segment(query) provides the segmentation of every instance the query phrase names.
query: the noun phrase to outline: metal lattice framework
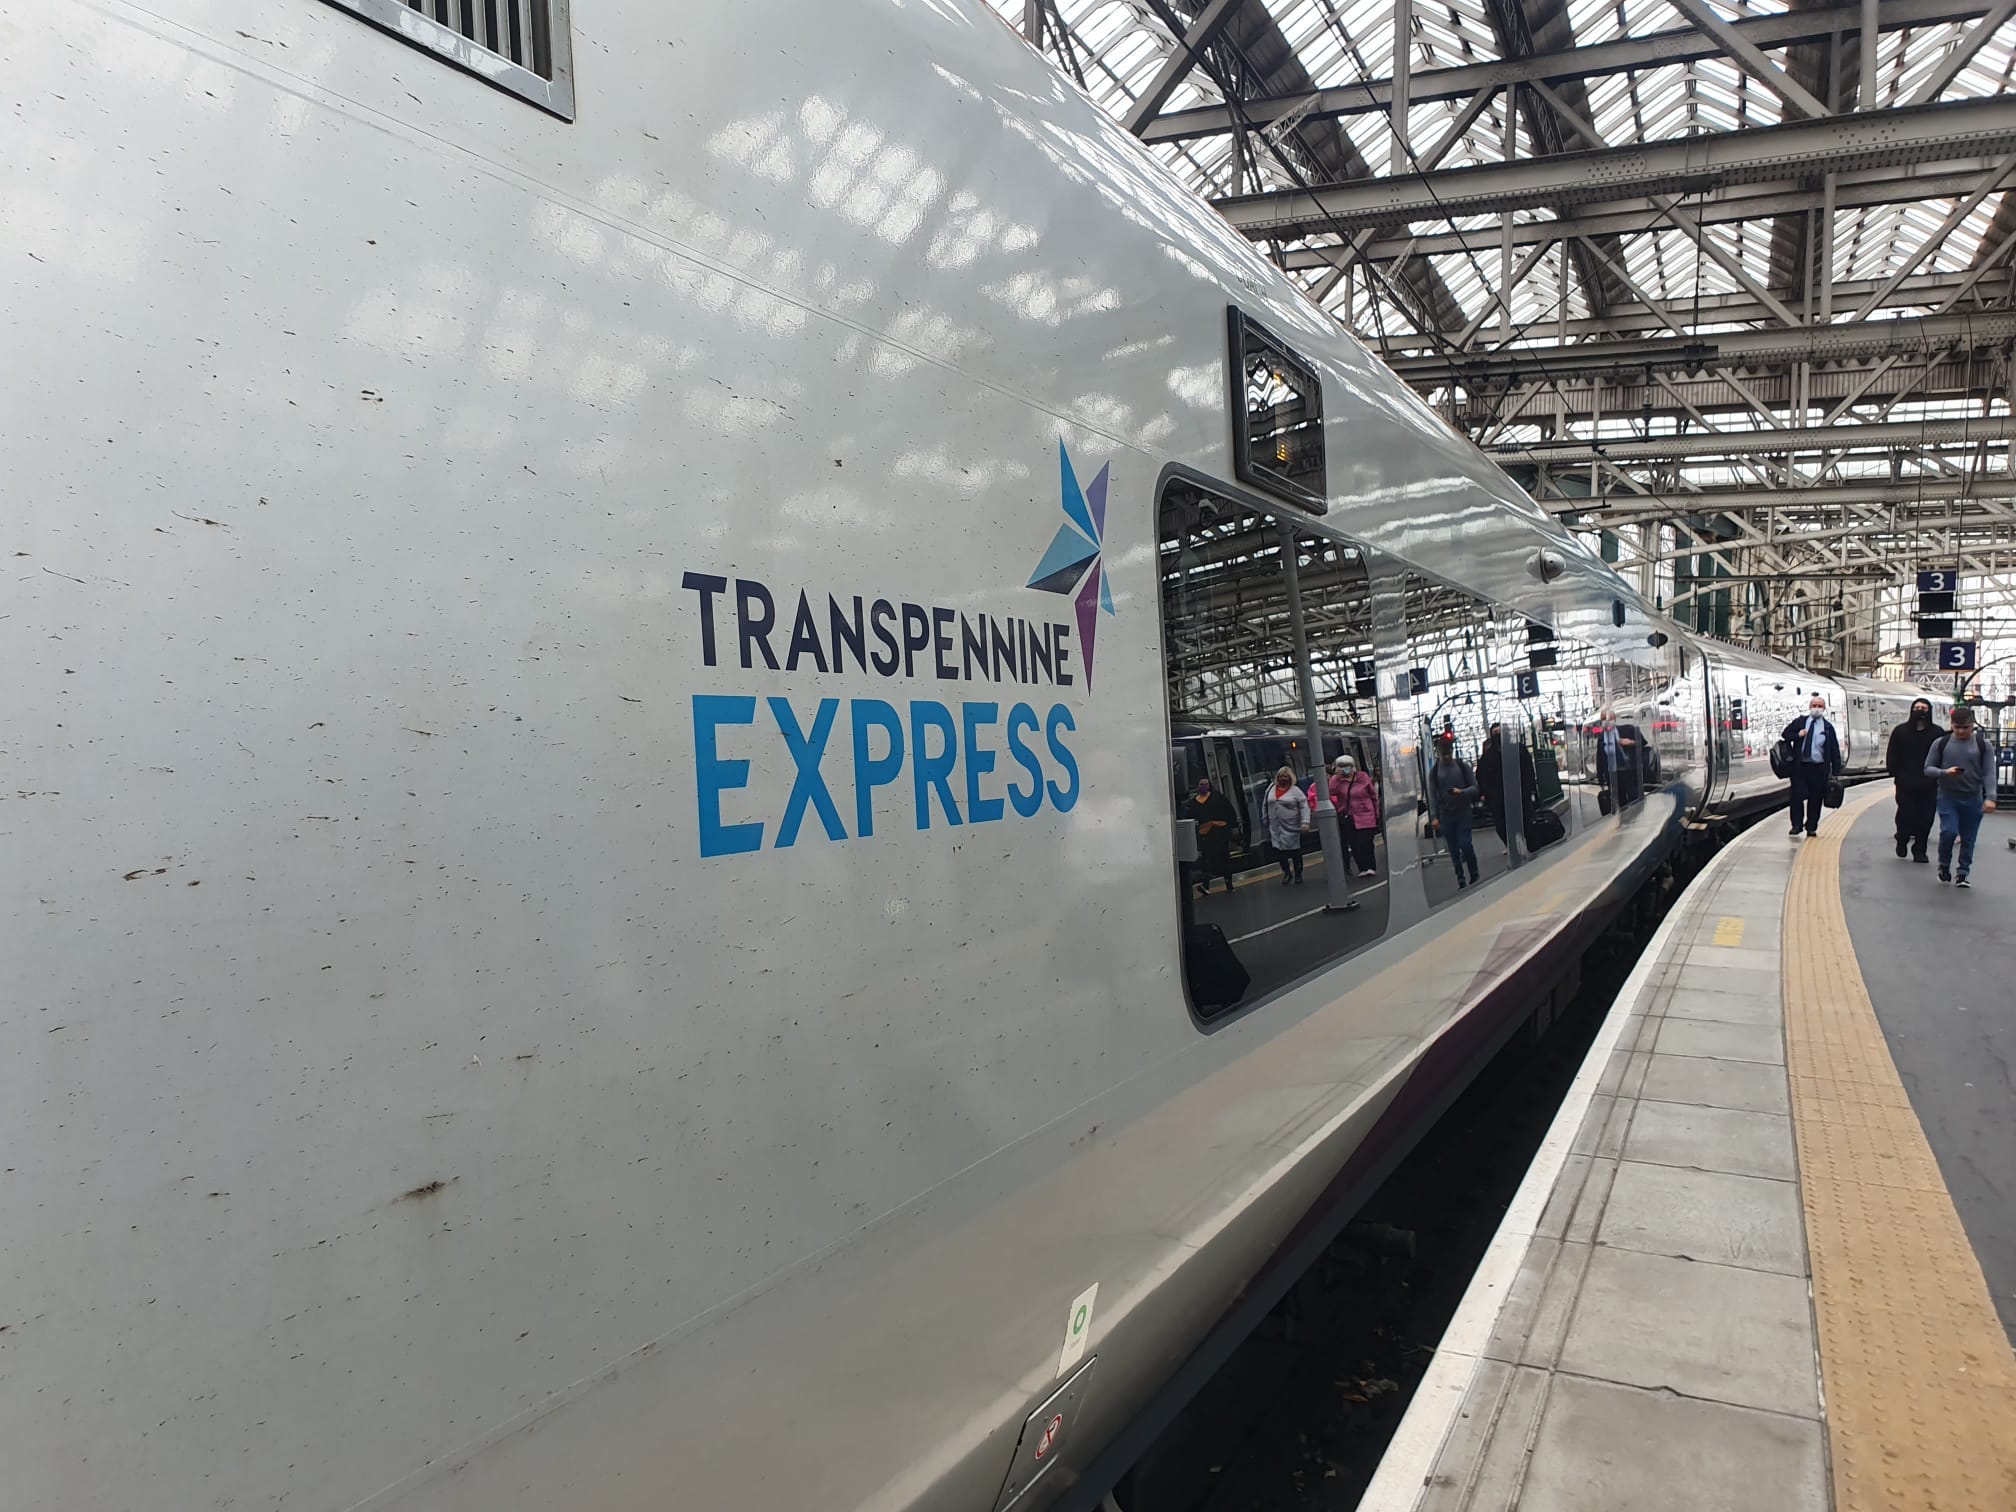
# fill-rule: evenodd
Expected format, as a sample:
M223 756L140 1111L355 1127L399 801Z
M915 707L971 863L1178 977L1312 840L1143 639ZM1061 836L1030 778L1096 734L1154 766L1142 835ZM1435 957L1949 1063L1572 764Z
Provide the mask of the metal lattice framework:
M2016 426L2009 407L2016 282L2016 0L990 0L990 4L1523 484L1691 624L1824 666L1903 669L1914 650L1910 572L1919 565L1959 568L1964 609L1989 656L2016 654Z

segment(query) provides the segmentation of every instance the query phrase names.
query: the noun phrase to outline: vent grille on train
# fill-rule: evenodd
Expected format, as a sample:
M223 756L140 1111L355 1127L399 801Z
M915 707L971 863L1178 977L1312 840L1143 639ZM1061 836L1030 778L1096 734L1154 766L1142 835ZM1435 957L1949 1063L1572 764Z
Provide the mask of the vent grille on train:
M566 119L574 117L568 0L329 0L404 41L433 52L491 84L524 97Z

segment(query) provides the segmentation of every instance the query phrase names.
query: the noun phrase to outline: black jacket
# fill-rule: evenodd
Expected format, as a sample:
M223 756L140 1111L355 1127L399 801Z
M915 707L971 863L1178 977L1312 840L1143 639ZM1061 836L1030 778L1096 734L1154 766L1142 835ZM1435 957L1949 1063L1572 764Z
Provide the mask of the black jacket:
M1215 789L1207 797L1200 799L1193 793L1184 806L1183 817L1199 822L1200 830L1198 838L1201 859L1208 861L1220 860L1228 855L1235 838L1236 815L1228 799ZM1208 822L1217 826L1207 833L1202 832L1202 826Z
M1886 749L1886 769L1901 790L1928 791L1936 786L1935 780L1924 775L1931 746L1946 732L1935 722L1929 722L1920 729L1908 720L1892 729Z
M1806 738L1809 716L1799 716L1788 725L1780 738L1794 743L1796 761L1801 764L1807 764ZM1830 772L1839 773L1843 766L1843 758L1835 727L1823 716L1819 716L1827 728L1824 739L1825 764Z
M1503 782L1503 741L1488 739L1477 765L1476 772L1483 802L1494 816L1503 812L1505 807L1505 792ZM1530 750L1523 744L1518 744L1518 754L1522 813L1529 815L1538 807L1536 766Z

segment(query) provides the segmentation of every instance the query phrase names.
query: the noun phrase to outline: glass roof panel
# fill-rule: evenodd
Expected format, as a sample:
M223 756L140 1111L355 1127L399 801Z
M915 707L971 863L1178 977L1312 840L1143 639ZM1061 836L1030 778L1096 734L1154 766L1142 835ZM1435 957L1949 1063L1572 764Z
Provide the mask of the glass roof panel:
M1603 298L1639 298L1603 259L1613 260L1637 289L1683 319L1697 298L1731 297L1755 308L1748 284L1779 287L1781 299L1796 306L1803 291L1785 292L1786 259L1802 257L1802 231L1786 241L1778 220L1760 219L1706 227L1719 259L1705 256L1688 233L1669 222L1601 242L1601 254L1574 243L1564 291L1559 252L1543 256L1509 293L1514 331L1542 330L1560 318L1591 319L1591 278L1608 285ZM1258 16L1238 16L1208 54L1211 67L1192 69L1164 109L1214 104L1223 99L1218 74L1249 96L1290 93L1305 78L1321 88L1385 80L1392 71L1394 36L1392 0L1245 0ZM1553 86L1578 104L1604 142L1616 146L1772 126L1795 116L1775 92L1729 57L1707 57ZM1377 110L1297 120L1252 135L1259 182L1243 175L1230 132L1156 145L1152 150L1193 189L1214 197L1328 179L1339 137L1378 175L1395 157L1389 116ZM1950 231L1934 238L1955 199L1841 209L1836 218L1832 269L1837 280L1882 282L1933 241L1915 272L1950 275L1971 269L2003 201L2000 192L1988 196ZM1123 118L1176 45L1155 11L1142 0L1054 0L1070 47L1049 38L1053 58L1068 50L1096 102ZM1429 278L1472 320L1490 306L1489 329L1502 324L1490 294L1504 274L1496 215L1413 223L1405 234L1436 241L1434 254L1409 263L1408 281ZM1589 45L1691 27L1668 0L1533 0L1525 16L1551 47ZM1498 59L1504 52L1482 0L1417 0L1408 46L1414 74ZM1936 71L1967 28L1950 22L1887 32L1878 42L1878 108L1902 105ZM1505 161L1510 99L1502 91L1476 112L1436 162L1444 170ZM1946 97L1989 95L2016 87L2016 18L2011 18L1948 85ZM1461 97L1414 102L1407 120L1414 163L1441 146L1470 102ZM1352 299L1361 320L1378 305L1387 338L1412 333L1407 313L1363 275L1331 282L1330 303ZM1784 12L1788 0L1710 0L1719 14L1733 20ZM1541 150L1530 134L1535 102L1529 92L1517 114L1515 157ZM1024 0L987 0L1012 25L1022 19ZM1563 121L1560 138L1571 151L1586 146L1574 124ZM1545 207L1514 211L1515 225L1557 213ZM1795 71L1793 55L1782 48L1767 52L1775 67ZM1195 15L1204 0L1171 0L1179 16ZM1683 214L1699 202L1681 195Z

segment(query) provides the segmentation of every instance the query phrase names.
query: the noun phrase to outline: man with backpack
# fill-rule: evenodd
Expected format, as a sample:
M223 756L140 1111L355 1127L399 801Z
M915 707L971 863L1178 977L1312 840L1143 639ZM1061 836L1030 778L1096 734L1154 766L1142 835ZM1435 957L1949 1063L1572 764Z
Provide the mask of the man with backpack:
M1938 879L1941 883L1952 881L1960 888L1968 888L1976 838L1984 812L1995 811L1996 757L1987 740L1976 730L1973 710L1963 705L1952 710L1950 731L1931 744L1923 772L1937 783L1937 808L1940 824ZM1954 867L1957 840L1957 872Z

